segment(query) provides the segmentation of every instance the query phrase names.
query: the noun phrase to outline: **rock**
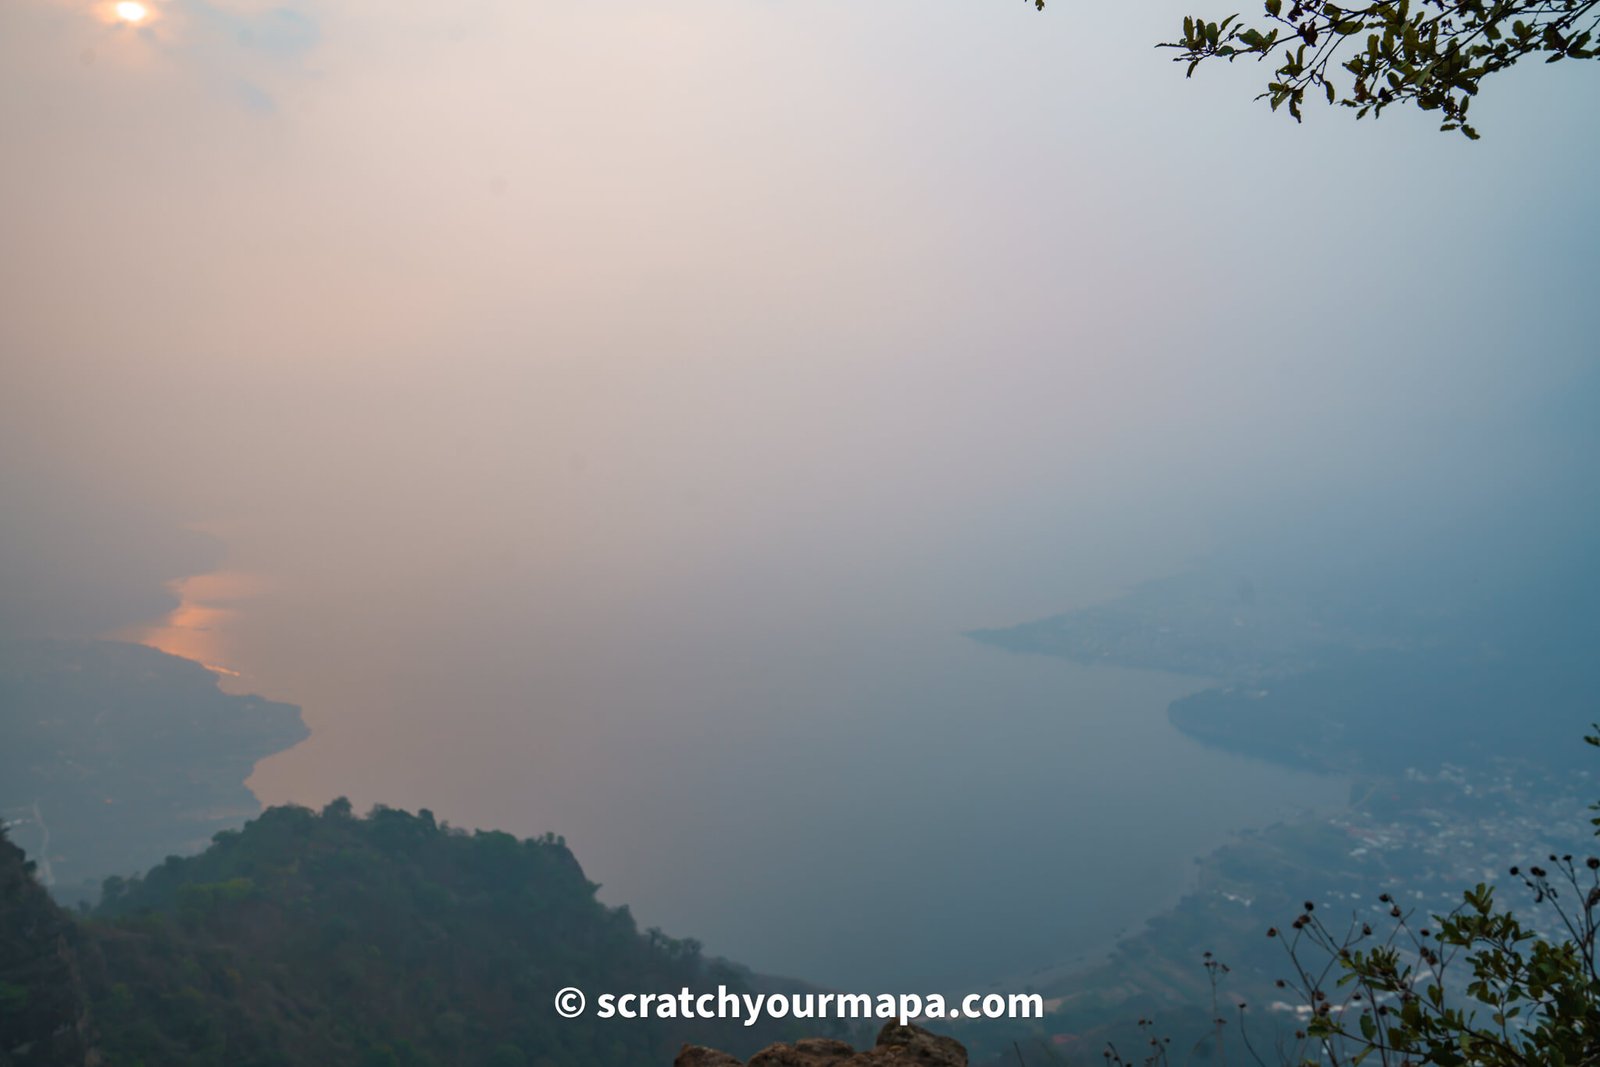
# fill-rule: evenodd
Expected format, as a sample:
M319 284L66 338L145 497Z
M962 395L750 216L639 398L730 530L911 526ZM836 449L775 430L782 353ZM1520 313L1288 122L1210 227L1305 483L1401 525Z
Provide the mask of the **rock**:
M798 1041L792 1045L773 1045L761 1051L749 1061L748 1067L835 1067L848 1061L856 1055L856 1050L849 1044L831 1039L809 1038Z
M903 1067L967 1067L968 1060L965 1048L953 1038L933 1034L915 1025L904 1025L891 1021L884 1026L878 1036L875 1048L859 1054L845 1063L842 1067Z
M745 1066L728 1054L697 1046L683 1046L673 1067L967 1067L968 1061L964 1047L952 1038L933 1034L917 1026L890 1022L881 1029L874 1049L860 1052L842 1041L820 1038L803 1039L791 1045L775 1044L759 1052Z
M727 1053L700 1046L684 1044L674 1061L674 1067L744 1067L737 1058Z

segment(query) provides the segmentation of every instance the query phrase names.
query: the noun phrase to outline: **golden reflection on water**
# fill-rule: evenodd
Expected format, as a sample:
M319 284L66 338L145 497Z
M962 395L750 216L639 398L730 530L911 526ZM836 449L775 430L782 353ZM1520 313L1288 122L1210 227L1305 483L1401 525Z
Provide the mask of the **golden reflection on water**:
M233 658L230 642L230 623L237 618L242 603L261 594L267 584L260 575L225 570L178 579L168 586L180 603L157 622L132 627L113 635L117 639L145 645L166 653L198 662L221 677L225 689L227 680L243 678L241 672L229 665Z

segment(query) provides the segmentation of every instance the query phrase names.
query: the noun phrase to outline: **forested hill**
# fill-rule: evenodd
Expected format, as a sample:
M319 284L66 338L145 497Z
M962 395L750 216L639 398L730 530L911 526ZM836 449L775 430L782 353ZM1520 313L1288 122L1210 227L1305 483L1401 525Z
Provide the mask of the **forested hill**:
M63 1067L85 1064L89 1047L88 1002L77 969L80 928L59 909L35 879L33 865L0 829L0 1067Z
M32 928L50 945L7 936L0 965L4 1012L0 1035L11 1041L10 1023L52 1003L70 1018L75 970L88 1005L84 1033L107 1063L130 1066L469 1065L564 1067L669 1063L684 1040L750 1050L788 1035L785 1030L728 1023L561 1019L552 1008L555 992L568 984L594 992L675 990L683 986L749 988L749 974L703 958L697 944L639 931L627 909L604 906L573 856L559 839L520 840L506 833L451 830L430 816L380 808L362 819L339 801L319 813L292 807L273 808L192 858L173 857L138 880L111 880L98 911L78 920L54 909ZM23 857L7 844L6 907L25 896L34 911L49 903L20 872ZM72 943L72 957L38 981L18 982L17 968ZM0 1064L33 1062L0 1048Z

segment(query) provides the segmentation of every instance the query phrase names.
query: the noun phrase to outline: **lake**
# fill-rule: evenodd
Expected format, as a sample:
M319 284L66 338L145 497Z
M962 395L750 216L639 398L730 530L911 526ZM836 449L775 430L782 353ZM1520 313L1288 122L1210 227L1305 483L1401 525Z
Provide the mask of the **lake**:
M357 803L427 808L456 825L564 835L608 902L629 904L638 919L762 970L863 991L972 987L1091 957L1176 899L1190 884L1193 860L1241 829L1344 800L1345 784L1202 748L1168 725L1166 704L1205 681L1003 653L961 636L962 598L916 600L931 585L899 574L845 583L839 574L764 569L765 580L650 585L585 595L583 583L549 583L561 596L479 561L444 583L390 581L381 567L219 572L183 584L184 604L161 624L132 635L223 669L225 686L302 704L311 739L260 764L250 784L265 802L319 805L342 793Z

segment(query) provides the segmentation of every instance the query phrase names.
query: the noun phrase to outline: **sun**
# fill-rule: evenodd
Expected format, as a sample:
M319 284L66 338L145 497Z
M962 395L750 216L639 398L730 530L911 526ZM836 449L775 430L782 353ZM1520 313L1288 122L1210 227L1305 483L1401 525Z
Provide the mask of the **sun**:
M121 0L114 5L114 10L118 19L127 23L137 24L147 19L150 13L149 9L146 5L135 0Z

